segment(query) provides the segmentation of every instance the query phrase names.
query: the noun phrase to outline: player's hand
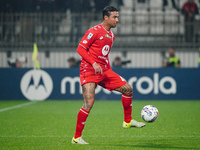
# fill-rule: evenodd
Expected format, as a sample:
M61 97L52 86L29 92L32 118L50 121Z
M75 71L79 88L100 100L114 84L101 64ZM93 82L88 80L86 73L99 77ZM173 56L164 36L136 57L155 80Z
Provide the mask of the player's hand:
M103 74L103 71L100 65L99 66L96 62L92 65L95 71L95 75L97 72L99 74Z

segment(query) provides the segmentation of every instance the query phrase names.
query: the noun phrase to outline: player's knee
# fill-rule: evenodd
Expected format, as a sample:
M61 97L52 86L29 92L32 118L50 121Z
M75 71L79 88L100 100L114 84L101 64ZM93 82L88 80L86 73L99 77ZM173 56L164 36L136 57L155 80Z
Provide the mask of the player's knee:
M115 90L118 91L125 95L132 95L133 89L131 85L127 83L125 85Z
M132 95L133 91L133 89L131 85L127 84L126 85L126 89L123 94L128 95Z
M132 85L131 87L130 85L127 91L127 95L132 95L133 91Z
M88 101L84 102L83 108L88 111L90 111L92 109L94 102L92 101Z
M87 104L88 111L90 111L92 109L93 105L93 103L88 103L90 104Z

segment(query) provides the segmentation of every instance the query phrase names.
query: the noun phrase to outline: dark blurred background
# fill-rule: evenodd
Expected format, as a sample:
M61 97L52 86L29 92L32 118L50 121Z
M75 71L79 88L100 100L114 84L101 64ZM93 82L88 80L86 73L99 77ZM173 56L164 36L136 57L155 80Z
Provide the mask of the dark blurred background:
M76 51L78 43L88 28L89 28L102 22L102 9L108 5L113 5L119 9L119 24L112 30L116 36L110 57L111 62L118 56L123 61L130 62L122 67L131 68L154 68L163 67L163 63L168 55L168 50L173 47L181 61L181 66L188 68L197 67L197 61L199 56L200 38L200 17L199 12L200 0L1 0L0 5L0 67L9 67L8 60L15 60L25 56L26 63L22 67L32 67L32 57L33 43L36 42L38 46L41 67L51 68L55 68L69 67L67 60L73 56L78 62L80 58ZM193 3L189 9L191 1Z

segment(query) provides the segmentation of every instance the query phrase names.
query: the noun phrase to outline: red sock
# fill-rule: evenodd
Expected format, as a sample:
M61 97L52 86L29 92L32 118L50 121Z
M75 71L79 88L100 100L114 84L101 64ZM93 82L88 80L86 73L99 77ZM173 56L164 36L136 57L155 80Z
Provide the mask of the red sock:
M85 123L87 118L89 114L89 111L87 111L82 108L81 108L78 113L77 117L77 121L75 134L74 138L76 138L81 137L83 129L84 129Z
M134 95L126 95L122 94L122 103L124 110L124 120L127 124L128 123L132 120L132 115L131 117L132 111L132 96Z

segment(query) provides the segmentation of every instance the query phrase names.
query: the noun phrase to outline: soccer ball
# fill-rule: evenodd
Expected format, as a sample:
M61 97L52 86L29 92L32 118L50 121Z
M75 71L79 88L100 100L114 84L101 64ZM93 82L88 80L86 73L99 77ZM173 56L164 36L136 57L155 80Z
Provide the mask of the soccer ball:
M158 110L155 106L151 105L148 105L144 106L141 112L141 116L144 121L149 122L153 122L157 119L159 114Z

